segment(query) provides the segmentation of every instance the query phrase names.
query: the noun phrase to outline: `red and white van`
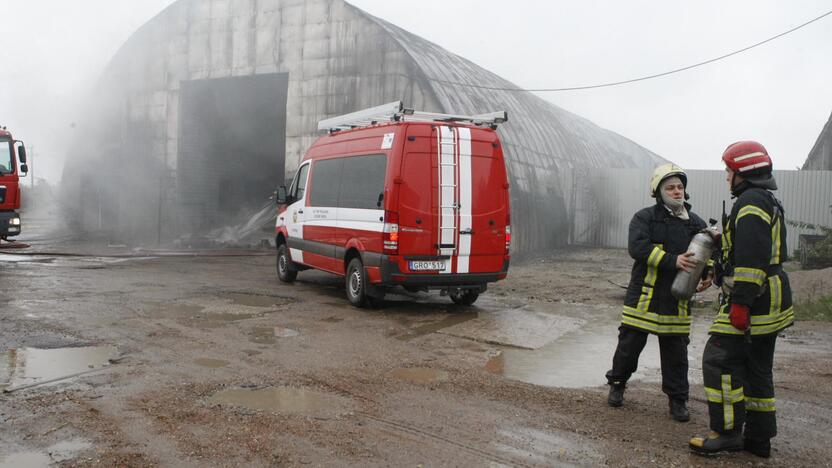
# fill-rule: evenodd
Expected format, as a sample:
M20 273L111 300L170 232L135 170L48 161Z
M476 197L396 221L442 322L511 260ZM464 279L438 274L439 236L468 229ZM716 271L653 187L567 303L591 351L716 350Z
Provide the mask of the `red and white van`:
M488 284L505 278L509 267L510 225L509 189L503 153L495 127L508 119L505 112L471 116L461 116L413 112L396 102L320 122L319 128L331 131L317 140L309 149L298 168L290 188L280 187L277 194L278 212L276 226L277 272L280 281L292 282L299 271L314 268L346 277L347 298L356 306L365 306L374 299L382 298L387 290L400 285L409 291L440 289L458 304L471 305Z

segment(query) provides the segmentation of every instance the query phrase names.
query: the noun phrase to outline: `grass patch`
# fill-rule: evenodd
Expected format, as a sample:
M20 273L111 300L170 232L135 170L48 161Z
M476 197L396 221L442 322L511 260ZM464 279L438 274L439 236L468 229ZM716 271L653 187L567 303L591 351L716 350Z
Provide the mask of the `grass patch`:
M803 302L795 305L795 318L799 320L832 321L832 296L827 297L823 297L815 301Z

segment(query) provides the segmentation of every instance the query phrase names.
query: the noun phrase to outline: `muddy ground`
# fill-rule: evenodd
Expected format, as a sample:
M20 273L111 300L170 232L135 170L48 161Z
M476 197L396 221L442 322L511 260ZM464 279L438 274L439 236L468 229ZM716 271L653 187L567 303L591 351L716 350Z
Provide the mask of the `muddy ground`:
M60 246L43 243L28 250L0 253L0 355L0 460L0 466L262 466L563 466L576 465L685 466L696 465L829 466L832 459L832 323L800 322L779 339L775 370L779 425L772 458L766 461L741 453L710 461L688 453L687 439L705 432L707 421L700 361L715 292L700 297L690 351L691 423L672 422L659 386L657 343L652 337L621 409L607 407L604 377L615 345L617 320L631 261L623 250L584 249L555 252L543 258L514 263L507 280L491 287L473 307L458 307L436 293L396 295L371 310L348 306L340 279L318 272L303 272L292 286L276 281L273 252L230 255L125 257L136 253L117 247L88 248L106 256L57 256ZM829 286L832 272L792 272L792 283L811 284L812 295ZM42 382L72 374L81 375L47 384Z

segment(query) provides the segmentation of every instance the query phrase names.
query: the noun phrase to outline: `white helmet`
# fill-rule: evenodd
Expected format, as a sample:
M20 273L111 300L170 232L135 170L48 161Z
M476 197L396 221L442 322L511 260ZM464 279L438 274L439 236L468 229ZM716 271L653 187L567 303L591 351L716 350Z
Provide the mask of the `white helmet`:
M687 184L687 176L683 169L671 163L658 166L654 171L650 180L650 196L654 198L657 196L657 191L664 180L670 177L675 176L679 177L686 188Z

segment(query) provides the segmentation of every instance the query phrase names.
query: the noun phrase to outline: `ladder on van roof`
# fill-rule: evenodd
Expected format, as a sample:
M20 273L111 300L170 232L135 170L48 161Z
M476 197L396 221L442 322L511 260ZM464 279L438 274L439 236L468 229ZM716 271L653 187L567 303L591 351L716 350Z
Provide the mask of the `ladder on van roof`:
M417 111L403 107L402 101L396 101L386 104L339 116L319 121L318 130L326 130L331 133L343 130L370 126L383 123L406 121L435 122L447 122L468 123L478 126L487 126L495 130L498 125L508 121L507 111L501 111L468 116Z

